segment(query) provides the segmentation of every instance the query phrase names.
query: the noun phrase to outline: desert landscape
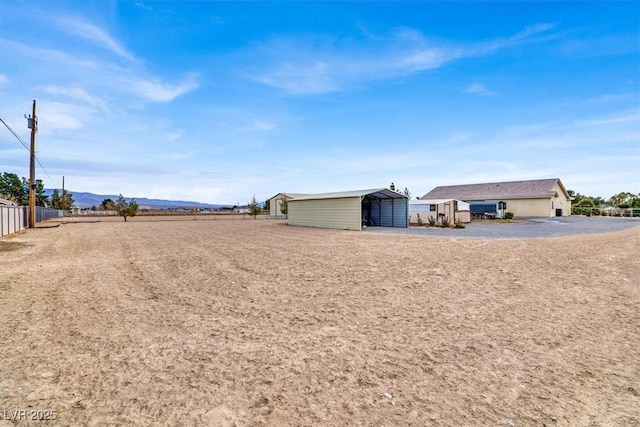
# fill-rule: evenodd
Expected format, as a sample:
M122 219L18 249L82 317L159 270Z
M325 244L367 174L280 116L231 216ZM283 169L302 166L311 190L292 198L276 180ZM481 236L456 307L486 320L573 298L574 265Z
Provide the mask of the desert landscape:
M279 220L225 220L199 217L177 218L137 217L125 223L120 219L66 223L56 227L35 229L0 240L0 425L112 425L313 426L317 425L444 426L640 426L640 226L613 233L525 239L471 239L382 234L292 227ZM47 411L52 415L48 421L31 420Z

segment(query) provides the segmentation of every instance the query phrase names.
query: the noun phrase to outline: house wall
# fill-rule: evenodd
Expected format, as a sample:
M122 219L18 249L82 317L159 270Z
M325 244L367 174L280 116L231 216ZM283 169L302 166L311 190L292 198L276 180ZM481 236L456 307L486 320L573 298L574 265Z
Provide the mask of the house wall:
M299 200L293 199L288 201L288 221L289 225L355 230L361 230L362 221L361 212L361 201L360 197L350 197L345 198L306 200Z
M570 216L572 207L571 200L566 197L562 189L558 183L556 183L553 189L558 195L552 199L553 204L552 207L552 216L556 216L555 209L562 209L562 216Z
M555 211L552 212L551 205L551 198L545 198L543 199L508 199L504 200L507 204L505 212L513 212L515 217L550 217L555 216Z

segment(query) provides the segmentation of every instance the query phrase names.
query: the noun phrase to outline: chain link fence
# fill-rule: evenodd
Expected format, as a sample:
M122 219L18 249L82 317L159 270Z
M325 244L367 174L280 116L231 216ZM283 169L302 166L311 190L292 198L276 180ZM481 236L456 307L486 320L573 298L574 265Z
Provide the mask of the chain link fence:
M625 217L640 217L640 208L629 208L607 207L572 207L572 215L597 216Z

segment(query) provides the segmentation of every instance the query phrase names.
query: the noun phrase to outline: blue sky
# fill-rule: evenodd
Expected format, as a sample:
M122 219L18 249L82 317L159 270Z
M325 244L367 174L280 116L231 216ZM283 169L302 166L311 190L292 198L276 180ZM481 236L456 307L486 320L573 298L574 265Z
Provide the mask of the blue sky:
M386 187L392 182L419 197L439 185L560 177L567 187L583 194L607 197L621 191L640 192L640 2L477 2L203 1L10 1L0 2L0 116L28 142L29 134L24 117L36 99L39 124L36 147L41 164L36 173L49 188L60 187L63 175L71 191L230 204L245 203L254 195L260 202L279 192L321 192ZM28 176L28 153L3 126L0 130L0 170Z

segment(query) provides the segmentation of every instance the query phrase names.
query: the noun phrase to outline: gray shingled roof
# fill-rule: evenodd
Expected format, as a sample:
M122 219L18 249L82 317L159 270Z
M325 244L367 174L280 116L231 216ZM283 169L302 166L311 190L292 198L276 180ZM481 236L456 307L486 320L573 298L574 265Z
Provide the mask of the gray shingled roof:
M487 183L462 185L444 186L440 186L435 188L428 193L421 197L421 199L436 199L453 198L461 200L488 200L511 199L540 198L549 198L554 197L555 193L553 188L557 182L567 197L566 190L558 178L547 179L505 182Z

